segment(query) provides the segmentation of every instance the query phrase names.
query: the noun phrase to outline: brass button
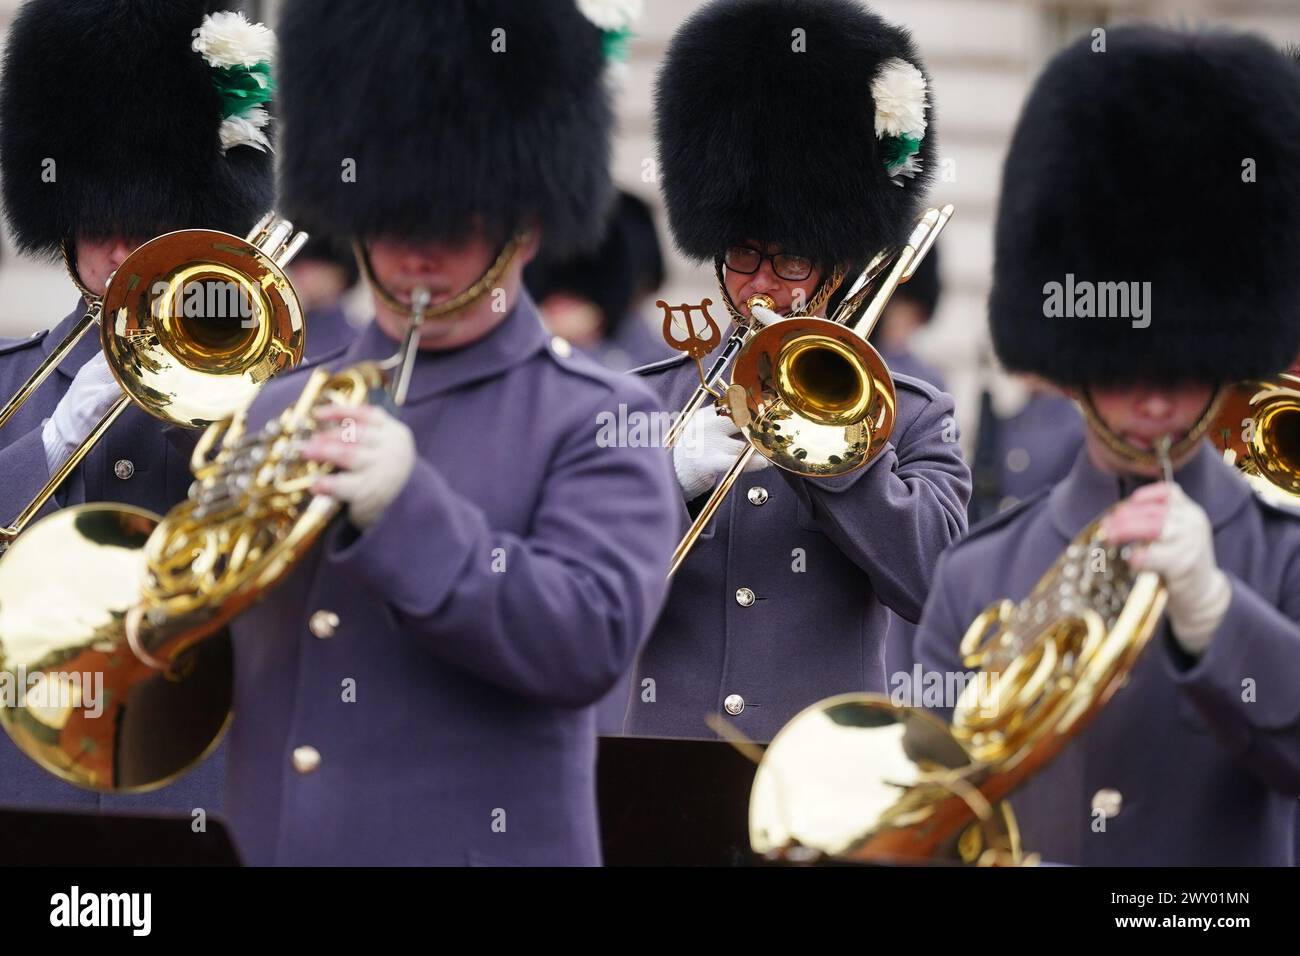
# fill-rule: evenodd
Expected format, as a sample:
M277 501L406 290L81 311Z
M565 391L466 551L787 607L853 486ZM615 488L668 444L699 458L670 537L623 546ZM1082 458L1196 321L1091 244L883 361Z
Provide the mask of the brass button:
M754 486L749 489L747 496L750 503L755 506L760 506L766 503L769 498L769 494L765 488L758 486Z
M128 480L134 475L134 463L128 459L119 459L114 466L114 472L117 478L123 480Z
M317 769L321 761L321 756L318 750L311 746L300 746L294 749L292 757L292 763L295 770L302 774L310 773Z
M751 589L743 587L736 591L736 602L743 607L750 607L755 601L755 594Z
M309 620L309 629L314 636L321 639L333 637L340 622L339 616L334 612L327 610L318 610L312 614Z
M735 694L731 694L726 697L724 701L724 708L729 715L736 716L742 713L745 708L745 702L742 696Z
M1122 795L1118 790L1111 788L1103 788L1095 793L1092 799L1092 810L1101 810L1106 818L1114 818L1120 814L1122 807Z
M551 347L553 351L558 357L567 359L573 354L573 346L565 339L559 336L554 336L551 341Z
M1024 472L1029 466L1030 462L1030 456L1026 449L1017 447L1009 450L1006 456L1005 462L1008 469L1013 472L1018 473Z

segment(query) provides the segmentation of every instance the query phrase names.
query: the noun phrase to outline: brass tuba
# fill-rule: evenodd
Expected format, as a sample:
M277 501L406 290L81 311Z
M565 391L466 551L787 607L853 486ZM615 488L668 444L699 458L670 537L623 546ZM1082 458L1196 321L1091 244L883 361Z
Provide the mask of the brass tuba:
M1099 531L1104 514L1081 532L1022 602L995 601L972 622L960 645L967 673L949 727L915 707L898 706L879 694L843 695L814 704L789 722L774 739L758 768L750 800L750 833L753 850L773 859L804 863L826 858L861 862L1017 865L1027 861L1007 797L1069 743L1120 688L1155 630L1165 605L1166 589L1156 573L1135 571L1128 563L1129 547L1108 545Z
M1211 436L1226 461L1235 467L1260 497L1273 503L1294 508L1300 506L1300 366L1295 366L1272 379L1242 383L1230 388L1212 427Z
M833 477L864 467L886 444L894 424L896 399L892 376L879 354L867 340L896 288L911 277L953 214L953 205L925 211L902 248L878 254L861 273L830 320L811 316L790 317L760 329L739 327L722 355L684 410L669 437L669 445L680 435L685 420L702 407L707 392L716 395L719 413L731 416L750 444L724 476L677 547L670 564L669 577L676 572L754 454L761 454L779 467L807 477ZM722 393L715 390L733 353L736 359L731 384Z
M132 400L163 421L190 427L207 426L249 401L266 379L300 362L306 333L299 301L283 269L308 239L289 223L268 214L245 239L212 230L185 230L158 237L135 250L117 269L103 297L8 406L10 415L96 321L109 365L126 393L0 538L9 548L0 561L0 723L22 751L59 777L89 789L123 792L149 790L169 782L217 743L229 713L232 673L228 635L190 650L193 641L176 642L148 660L131 653L122 626L138 599L144 571L138 557L159 519L141 508L104 503L67 508L27 527L51 495Z

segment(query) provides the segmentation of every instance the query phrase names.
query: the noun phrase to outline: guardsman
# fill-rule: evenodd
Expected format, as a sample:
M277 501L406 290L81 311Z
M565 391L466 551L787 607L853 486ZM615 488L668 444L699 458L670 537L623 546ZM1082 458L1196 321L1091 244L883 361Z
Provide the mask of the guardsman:
M695 13L676 34L659 78L656 121L663 186L676 245L694 259L720 264L726 293L741 311L757 292L772 297L780 314L802 306L815 315L835 287L836 266L865 261L909 232L935 152L927 82L909 35L848 0L716 0ZM916 621L939 553L963 532L971 479L958 446L951 398L924 382L900 376L897 383L897 423L886 447L868 466L836 479L812 480L765 466L757 455L675 576L668 605L633 673L624 730L635 735L710 737L706 717L719 714L752 740L767 740L802 707L836 692L886 689L884 651L889 610ZM730 420L707 409L695 415L672 455L680 492L672 513L681 531L744 446ZM680 411L699 382L695 364L680 357L641 370L665 410Z
M675 529L663 519L675 501L670 466L661 448L617 434L609 422L650 417L657 403L635 379L602 369L545 332L520 275L539 246L561 256L595 239L612 193L607 166L611 127L601 30L570 0L438 4L417 0L289 0L281 22L282 200L289 216L360 241L374 296L375 318L335 366L392 355L408 326L413 291L422 287L447 314L427 319L405 404L395 414L375 407L339 430L327 427L344 413L322 412L323 429L302 451L340 469L316 487L347 504L345 514L284 583L235 624L236 696L225 807L244 858L254 864L596 864L600 859L594 792L595 703L627 669L660 608ZM296 401L305 377L293 372L267 384L250 411L253 428Z
M9 32L0 101L0 164L5 212L19 250L35 257L64 258L82 295L102 295L111 274L135 247L158 234L187 227L216 228L243 236L272 205L274 184L266 112L256 75L265 69L274 45L270 31L233 13L206 14L203 0L30 0L19 11ZM0 521L7 523L30 502L59 464L66 460L121 392L103 358L97 333L91 331L0 432ZM184 496L191 480L188 462L195 435L131 407L118 419L65 484L56 502L120 501L161 513ZM133 807L214 808L220 804L222 766L220 752L182 782L147 795L110 797L82 791L58 780L24 757L6 738L0 741L0 800L2 804L114 809ZM7 401L87 309L85 299L52 330L0 346L0 400Z
M1082 528L1119 502L1102 527L1111 543L1135 545L1133 563L1162 574L1169 594L1164 617L1125 685L1060 755L1012 797L1025 846L1053 862L1093 865L1287 865L1293 863L1296 798L1300 781L1300 519L1259 500L1203 436L1223 384L1269 376L1290 364L1300 344L1300 140L1300 72L1267 43L1248 35L1136 25L1108 30L1103 53L1089 37L1060 52L1040 77L1025 106L1005 164L989 315L995 348L1008 370L1036 374L1069 390L1086 411L1085 444L1065 480L987 522L942 557L917 635L918 658L928 673L965 672L957 648L970 621L994 598L1022 599ZM1151 452L1164 436L1172 439L1173 482L1161 480ZM1222 269L1225 248L1246 270Z

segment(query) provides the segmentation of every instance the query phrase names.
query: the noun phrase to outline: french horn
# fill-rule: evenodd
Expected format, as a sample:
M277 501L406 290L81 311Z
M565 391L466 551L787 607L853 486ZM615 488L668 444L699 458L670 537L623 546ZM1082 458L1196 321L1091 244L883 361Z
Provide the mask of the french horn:
M1016 865L1033 861L1023 848L1008 797L1074 739L1122 686L1155 631L1167 600L1160 576L1130 566L1131 547L1108 544L1101 531L1105 513L1081 531L1023 601L996 600L975 618L962 639L960 650L968 671L949 726L917 708L896 705L883 695L844 695L816 703L790 721L774 738L758 768L750 799L750 839L754 851L770 859L803 863L826 859L874 863L932 863Z

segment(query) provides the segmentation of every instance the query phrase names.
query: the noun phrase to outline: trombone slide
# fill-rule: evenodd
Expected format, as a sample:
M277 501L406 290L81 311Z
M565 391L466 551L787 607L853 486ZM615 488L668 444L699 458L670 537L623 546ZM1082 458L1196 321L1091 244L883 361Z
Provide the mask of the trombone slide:
M716 394L714 390L724 377L732 361L741 350L753 331L750 326L740 326L730 337L719 357L671 426L664 439L663 447L670 450L675 447L693 415L699 411L710 397Z
M672 578L692 548L697 539L719 508L752 457L757 450L751 445L740 454L707 501L674 552L668 572L668 578Z
M39 512L58 489L130 403L129 397L123 393L113 404L86 438L56 470L38 493L10 525L0 530L0 554L4 553L16 538Z

